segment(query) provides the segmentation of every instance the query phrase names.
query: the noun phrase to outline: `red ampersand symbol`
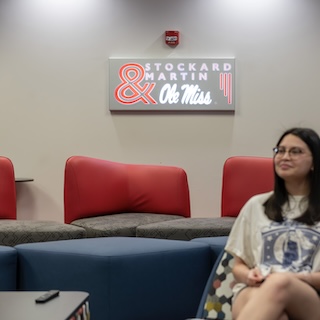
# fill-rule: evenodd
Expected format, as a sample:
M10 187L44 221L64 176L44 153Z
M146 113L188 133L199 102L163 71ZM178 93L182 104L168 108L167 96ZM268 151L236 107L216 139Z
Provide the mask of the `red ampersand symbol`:
M122 66L119 71L119 76L121 80L121 84L116 87L115 92L115 97L118 102L125 104L134 104L140 101L146 104L157 104L157 103L150 94L154 87L156 83L146 83L141 87L140 82L144 79L145 71L143 67L139 64L130 63Z

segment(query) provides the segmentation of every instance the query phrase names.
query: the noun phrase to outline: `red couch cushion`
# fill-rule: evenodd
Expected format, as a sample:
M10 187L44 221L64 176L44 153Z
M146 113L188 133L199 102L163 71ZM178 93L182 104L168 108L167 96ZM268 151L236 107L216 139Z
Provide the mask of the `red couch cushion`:
M226 160L223 170L222 193L221 212L221 216L237 217L244 204L254 195L266 192L273 190L274 182L274 178L273 159L271 158L248 156L237 156L235 157L231 157Z
M15 183L14 168L12 163L10 159L1 156L0 159L0 219L16 219L16 188Z
M126 212L145 212L178 215L190 217L190 206L189 191L186 173L182 168L170 166L132 164L125 164L87 157L79 156L73 156L66 161L65 174L64 198L65 202L65 222L69 223L77 219L86 217Z

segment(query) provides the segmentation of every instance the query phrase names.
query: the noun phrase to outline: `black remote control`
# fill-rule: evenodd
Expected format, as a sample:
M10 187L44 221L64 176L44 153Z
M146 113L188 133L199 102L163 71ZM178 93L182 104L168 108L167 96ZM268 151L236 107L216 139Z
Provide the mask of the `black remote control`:
M39 297L35 300L37 304L38 303L44 303L58 296L59 296L60 291L58 290L51 290L47 292Z

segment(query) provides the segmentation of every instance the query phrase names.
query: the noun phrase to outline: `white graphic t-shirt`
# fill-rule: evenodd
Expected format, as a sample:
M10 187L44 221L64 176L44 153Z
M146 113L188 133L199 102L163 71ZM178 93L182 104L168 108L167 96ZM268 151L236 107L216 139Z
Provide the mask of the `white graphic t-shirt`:
M257 266L263 271L271 272L302 272L306 273L320 271L320 223L310 226L293 220L301 215L305 210L307 206L307 202L303 196L289 196L289 203L283 206L283 210L284 222L276 222L268 219L264 212L264 202L271 196L272 192L254 196L245 204L235 222L229 236L226 246L226 250L233 255L240 257L250 268ZM245 284L239 283L234 286L233 290L235 294L245 287Z

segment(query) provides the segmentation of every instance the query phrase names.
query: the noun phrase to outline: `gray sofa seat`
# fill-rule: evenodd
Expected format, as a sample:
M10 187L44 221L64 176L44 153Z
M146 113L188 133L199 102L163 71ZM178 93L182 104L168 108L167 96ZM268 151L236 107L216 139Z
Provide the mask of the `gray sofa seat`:
M236 218L232 217L218 217L216 218L191 218L181 219L172 221L166 221L138 226L136 232L136 237L157 238L165 239L182 240L190 240L196 238L207 237L228 236L230 232L234 222Z
M163 222L168 220L173 221L178 220L188 220L182 216L174 215L163 214L147 213L118 213L116 214L112 214L94 217L78 219L73 221L71 224L75 226L81 227L85 229L88 237L92 238L95 237L104 237L121 236L136 237L136 230L138 226L155 223Z
M61 240L78 239L86 237L86 233L85 229L79 227L57 222L51 221L19 220L12 220L0 219L0 245L9 246L14 246L18 244L40 242L52 241Z

